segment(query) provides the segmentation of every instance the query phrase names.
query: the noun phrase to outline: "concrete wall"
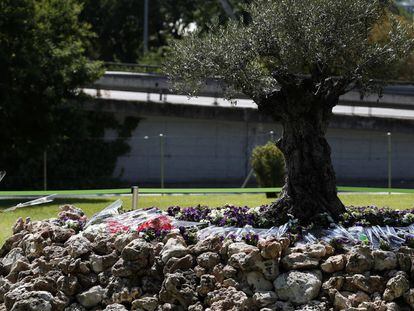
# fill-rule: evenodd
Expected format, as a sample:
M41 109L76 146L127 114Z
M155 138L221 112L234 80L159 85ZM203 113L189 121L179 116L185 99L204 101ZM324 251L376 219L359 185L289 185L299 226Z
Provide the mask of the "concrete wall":
M278 124L240 121L208 120L162 116L150 116L142 118L130 141L131 153L118 159L116 175L121 174L125 180L142 185L151 185L158 186L160 181L160 133L164 133L165 167L165 180L166 184L177 186L183 185L204 186L240 186L250 170L249 159L251 151L256 145L263 144L270 138L269 132L273 130L277 138L281 133L281 128ZM338 179L338 183L360 185L378 185L385 186L387 182L387 140L386 131L343 129L329 129L328 138L332 148L332 157ZM393 169L394 185L399 186L410 185L414 178L414 133L393 133ZM117 112L118 117L123 118L124 114ZM143 138L148 135L148 139Z

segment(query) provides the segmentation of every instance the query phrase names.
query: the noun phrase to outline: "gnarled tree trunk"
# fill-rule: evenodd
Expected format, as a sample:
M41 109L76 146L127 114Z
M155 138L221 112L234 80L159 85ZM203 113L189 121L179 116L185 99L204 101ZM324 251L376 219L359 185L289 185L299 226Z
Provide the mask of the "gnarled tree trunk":
M338 220L340 214L344 212L344 206L337 195L336 179L331 160L331 150L325 136L334 104L330 105L324 100L304 97L295 99L284 106L289 108L277 112L283 126L283 136L277 143L285 157L287 172L286 182L283 188L280 198L272 204L271 211L272 217L278 218L280 222L286 221L289 214L300 220L301 223L310 223L318 214L325 213L331 216L334 220Z

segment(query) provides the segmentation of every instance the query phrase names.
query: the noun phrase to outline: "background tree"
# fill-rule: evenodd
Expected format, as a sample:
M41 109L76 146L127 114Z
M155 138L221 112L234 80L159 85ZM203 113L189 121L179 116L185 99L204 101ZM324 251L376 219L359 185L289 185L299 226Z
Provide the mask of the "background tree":
M100 60L133 63L137 62L143 58L143 31L144 1L128 0L82 0L84 8L81 14L81 20L91 25L91 29L96 35L91 41L88 52L91 58ZM205 29L207 24L217 17L222 23L227 19L227 15L219 0L151 0L149 7L149 31L150 55L143 59L146 63L151 62L160 65L160 60L164 55L164 47L168 45L168 41L173 38L180 39L190 25L196 25L200 30ZM242 15L241 5L249 0L234 0L229 2L236 16Z
M408 29L387 9L389 2L382 0L258 0L245 9L250 17L230 22L224 27L216 25L208 33L201 35L197 32L174 44L172 53L166 62L166 70L178 89L193 94L201 87L205 78L214 77L222 79L227 86L228 97L232 98L236 91L241 91L255 101L261 111L273 117L283 125L283 135L277 144L285 156L288 176L280 198L273 205L272 214L285 222L290 214L305 222L311 221L317 213L328 213L336 220L345 209L337 195L335 175L330 156L330 148L325 137L333 107L338 104L339 96L357 87L362 92L377 88L372 78L389 77L394 65L409 54L413 45ZM390 31L380 40L373 40L372 31L386 19L390 23Z
M92 176L111 177L115 161L114 157L126 151L127 145L120 142L101 142L97 138L102 137L105 128L115 128L125 136L120 124L98 112L91 114L82 110L82 97L79 93L79 87L95 81L103 71L99 63L92 62L86 57L85 48L92 35L87 25L79 21L81 6L76 0L1 0L0 6L0 167L9 173L2 183L2 187L10 188L37 187L41 186L44 150L49 150L49 176L57 178L51 186L63 185L67 187L70 181L74 185L90 184ZM76 162L77 166L65 167L71 160ZM101 156L101 150L107 150L106 157ZM91 136L96 139L89 142L84 140ZM72 180L64 180L71 175ZM130 127L130 122L124 126Z

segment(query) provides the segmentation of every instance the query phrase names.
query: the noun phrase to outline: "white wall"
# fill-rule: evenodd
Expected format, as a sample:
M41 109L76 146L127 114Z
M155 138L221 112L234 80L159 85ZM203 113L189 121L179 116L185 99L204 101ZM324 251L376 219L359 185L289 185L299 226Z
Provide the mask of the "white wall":
M116 174L123 172L123 178L133 183L144 184L158 184L160 179L160 132L165 135L165 183L217 186L231 185L238 186L242 183L250 168L248 163L251 150L257 145L265 143L270 137L269 132L275 130L275 138L281 135L281 129L279 125L252 123L165 117L151 117L141 120L130 141L131 153L118 159ZM371 131L330 129L328 133L328 139L332 148L332 158L339 182L344 181L353 181L360 184L377 181L386 186L387 170L387 133ZM414 135L393 133L393 176L399 183L409 180L414 180ZM149 135L149 140L143 137Z

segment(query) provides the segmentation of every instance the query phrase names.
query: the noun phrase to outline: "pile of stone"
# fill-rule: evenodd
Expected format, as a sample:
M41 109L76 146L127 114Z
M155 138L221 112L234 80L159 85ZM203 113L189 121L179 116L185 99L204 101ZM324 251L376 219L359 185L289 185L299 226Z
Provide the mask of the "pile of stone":
M224 241L218 237L211 237L188 247L179 233L172 232L161 242L148 242L138 237L137 233L125 233L114 235L86 232L76 234L74 230L62 227L52 221L26 222L19 220L13 229L14 235L7 240L0 250L0 310L40 310L44 311L57 310L77 311L86 310L143 310L147 311L164 310L325 310L414 310L414 249L403 248L396 252L377 250L373 251L366 247L358 246L345 253L339 253L331 245L315 244L300 247L291 247L288 238L260 240L256 247L242 242Z

